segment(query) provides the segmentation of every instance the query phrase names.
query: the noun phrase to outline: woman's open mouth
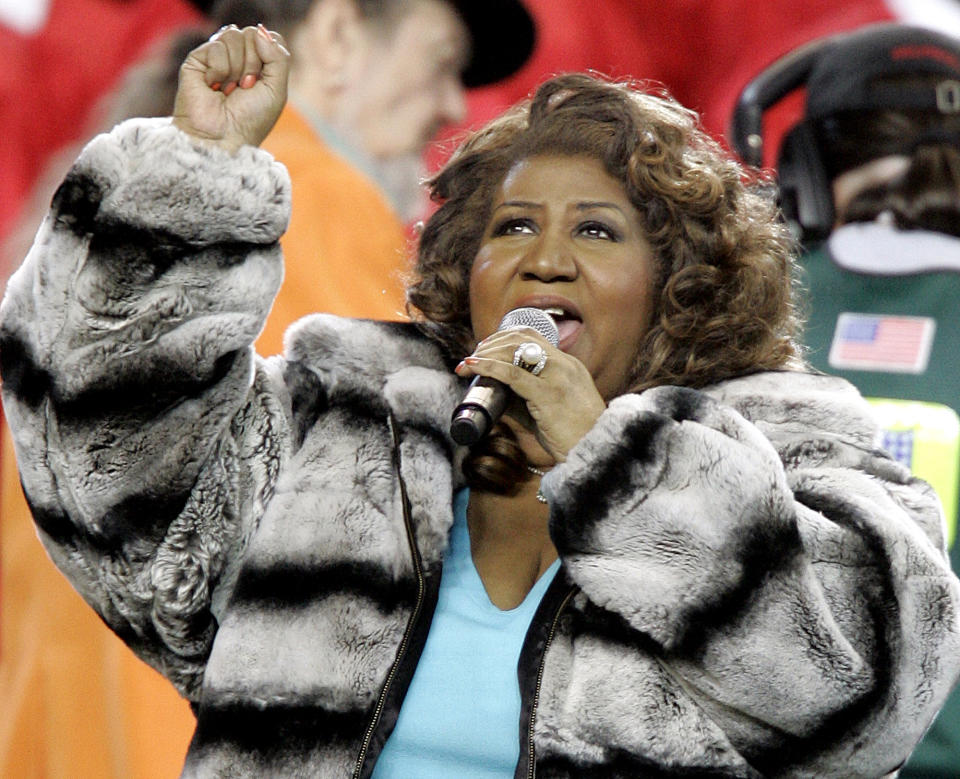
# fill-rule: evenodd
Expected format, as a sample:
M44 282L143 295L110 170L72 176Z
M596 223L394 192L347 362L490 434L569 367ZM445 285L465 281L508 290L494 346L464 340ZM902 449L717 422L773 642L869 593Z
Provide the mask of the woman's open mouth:
M583 322L579 315L560 306L550 306L542 308L545 313L549 314L557 325L559 334L558 347L563 351L567 351L576 340L583 326Z

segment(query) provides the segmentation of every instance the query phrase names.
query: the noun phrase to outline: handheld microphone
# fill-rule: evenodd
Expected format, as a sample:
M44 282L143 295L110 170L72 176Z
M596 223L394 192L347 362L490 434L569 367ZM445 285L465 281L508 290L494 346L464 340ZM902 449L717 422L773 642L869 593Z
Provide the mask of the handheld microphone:
M462 445L472 445L484 436L503 413L510 393L509 388L500 381L487 377L477 376L471 383L461 403L456 407L451 421L450 434L455 442ZM503 318L498 327L498 331L527 327L534 329L555 347L559 341L558 327L550 316L540 309L532 307L521 307L510 311Z

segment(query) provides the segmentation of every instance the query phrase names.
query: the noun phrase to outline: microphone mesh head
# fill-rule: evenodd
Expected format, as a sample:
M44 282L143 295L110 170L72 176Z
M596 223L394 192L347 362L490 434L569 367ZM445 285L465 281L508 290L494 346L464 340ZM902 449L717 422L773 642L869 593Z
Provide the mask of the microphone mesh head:
M559 339L559 334L557 326L551 316L539 308L531 307L521 307L509 311L503 318L497 330L505 330L522 327L532 328L553 345L557 346Z

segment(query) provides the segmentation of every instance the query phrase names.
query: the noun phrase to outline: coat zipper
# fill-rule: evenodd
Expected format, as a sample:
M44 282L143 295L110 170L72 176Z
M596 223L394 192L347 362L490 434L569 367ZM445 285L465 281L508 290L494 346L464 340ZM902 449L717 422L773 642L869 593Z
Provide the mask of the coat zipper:
M414 607L405 629L399 649L380 693L374 713L366 732L353 774L353 779L359 779L366 759L370 743L380 719L388 693L395 679L400 664L406 652L412 630L418 619L424 602L425 584L421 558L416 543L405 483L401 474L400 445L399 437L392 414L387 419L392 434L396 456L396 467L401 495L404 522L411 553L417 581L417 595Z
M529 759L528 779L534 779L536 773L535 762L534 729L536 714L540 696L547 652L554 637L561 614L578 589L575 585L570 590L558 607L555 613L545 641L543 650L539 661L537 677L528 728L528 739Z

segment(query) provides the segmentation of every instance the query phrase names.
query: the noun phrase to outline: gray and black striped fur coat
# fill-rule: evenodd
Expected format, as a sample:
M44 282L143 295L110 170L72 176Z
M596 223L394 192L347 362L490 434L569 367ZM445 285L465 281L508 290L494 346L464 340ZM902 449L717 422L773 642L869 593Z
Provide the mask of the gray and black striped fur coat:
M414 326L311 316L290 330L285 359L254 357L251 347L283 274L278 242L288 215L289 186L284 169L259 150L245 148L233 156L197 147L163 120L128 122L89 144L63 185L25 263L8 285L0 327L5 413L14 432L21 475L42 538L53 559L112 629L191 700L199 722L183 774L190 777L368 777L393 724L429 625L464 452L447 438L448 419L464 388ZM875 777L896 771L932 719L960 669L959 587L945 560L942 513L930 489L874 447L875 429L865 403L848 384L830 377L789 372L752 375L698 391L668 386L615 399L590 432L543 481L562 569L532 622L518 669L523 704L517 777Z

